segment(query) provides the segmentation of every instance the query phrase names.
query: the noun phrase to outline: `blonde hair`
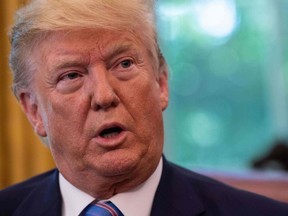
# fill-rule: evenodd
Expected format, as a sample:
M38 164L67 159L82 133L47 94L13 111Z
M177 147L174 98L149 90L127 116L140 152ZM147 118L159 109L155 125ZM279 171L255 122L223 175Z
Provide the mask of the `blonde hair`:
M87 28L113 30L124 32L128 31L138 36L147 47L158 68L165 65L165 61L160 51L157 40L157 36L155 24L154 5L154 0L131 0L127 1L117 0L32 0L28 5L17 11L15 24L11 30L10 39L12 47L10 57L10 66L12 70L14 78L13 83L13 90L16 96L20 89L25 89L29 87L32 77L33 64L29 56L36 45L45 38L45 35L54 31L63 30L83 29Z

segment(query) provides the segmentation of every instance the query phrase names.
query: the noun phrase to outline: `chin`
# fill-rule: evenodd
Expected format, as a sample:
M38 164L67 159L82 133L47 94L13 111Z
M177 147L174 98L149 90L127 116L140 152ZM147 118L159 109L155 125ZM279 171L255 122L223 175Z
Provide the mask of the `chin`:
M102 158L94 162L95 168L98 170L101 175L110 176L115 176L124 175L129 176L129 172L131 174L141 166L141 156L137 154L127 153L119 151L118 153L107 153L101 157Z

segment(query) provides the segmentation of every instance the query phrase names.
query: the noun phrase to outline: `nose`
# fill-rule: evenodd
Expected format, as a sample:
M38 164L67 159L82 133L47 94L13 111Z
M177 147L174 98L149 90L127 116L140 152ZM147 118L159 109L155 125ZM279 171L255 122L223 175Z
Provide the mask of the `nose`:
M109 80L108 73L104 70L99 70L94 73L95 74L91 80L91 86L90 84L92 91L91 104L91 108L98 111L99 110L106 110L110 108L115 107L119 104L120 100L116 93L114 88L110 81Z

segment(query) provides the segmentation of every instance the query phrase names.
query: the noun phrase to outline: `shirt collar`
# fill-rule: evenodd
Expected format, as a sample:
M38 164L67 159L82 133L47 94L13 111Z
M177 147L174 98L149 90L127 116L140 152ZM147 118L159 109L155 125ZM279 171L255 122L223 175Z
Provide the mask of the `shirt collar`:
M135 188L129 191L122 193L117 194L109 199L111 201L118 207L125 216L135 216L133 215L142 216L149 216L151 211L154 197L157 188L160 180L163 167L162 157L156 169L152 175L143 183ZM95 199L91 195L85 193L74 186L63 177L60 172L59 179L60 189L63 201L62 210L62 216L78 216L83 209L90 203Z
M62 174L60 172L59 177L59 182L60 190L62 197L62 216L78 216L83 209L96 198L91 197L90 195L85 193L74 186L64 178Z

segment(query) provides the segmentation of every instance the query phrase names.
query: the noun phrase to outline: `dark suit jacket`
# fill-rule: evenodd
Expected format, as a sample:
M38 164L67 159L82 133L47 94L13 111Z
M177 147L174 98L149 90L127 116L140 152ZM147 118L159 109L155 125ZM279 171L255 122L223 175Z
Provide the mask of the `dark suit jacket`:
M168 162L164 159L163 173L154 199L151 216L231 216L288 216L288 205L283 203L277 202L261 196L232 188L214 180L187 170ZM0 192L0 216L61 216L61 205L62 201L58 181L58 170L53 170L46 173L19 184L6 189Z

